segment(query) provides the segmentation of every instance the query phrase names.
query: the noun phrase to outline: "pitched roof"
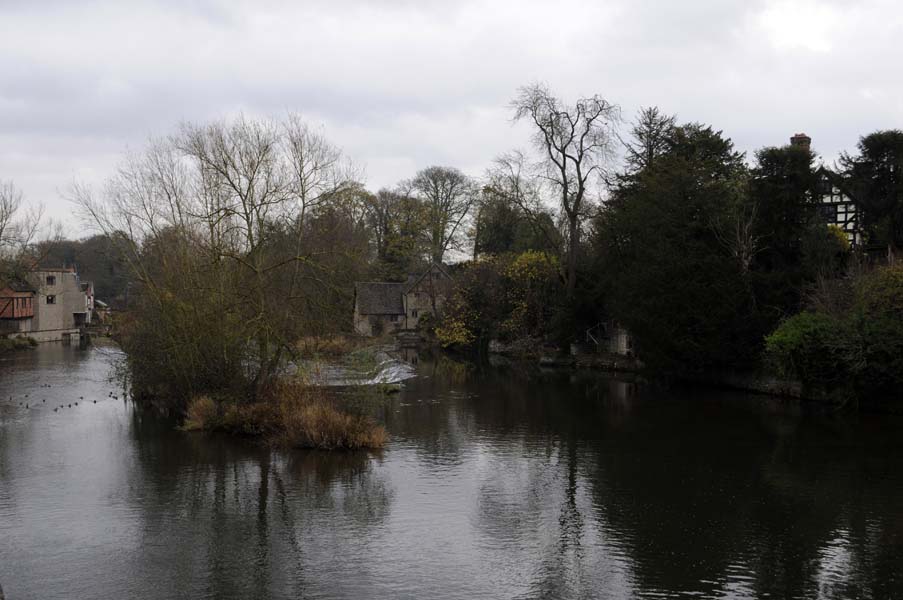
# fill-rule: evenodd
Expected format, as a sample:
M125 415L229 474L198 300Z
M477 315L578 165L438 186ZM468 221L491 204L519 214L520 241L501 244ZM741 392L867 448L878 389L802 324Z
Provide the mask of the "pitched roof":
M438 263L433 262L426 270L418 274L413 274L408 276L408 279L405 283L405 288L404 292L406 293L412 289L423 279L429 274L434 271L440 273L445 279L450 281L451 277L443 266Z
M18 278L14 278L7 281L0 280L0 289L8 288L15 292L33 292L35 291L34 287L24 280Z
M402 296L406 289L406 283L362 282L357 282L355 286L359 314L369 314L404 315L404 309Z

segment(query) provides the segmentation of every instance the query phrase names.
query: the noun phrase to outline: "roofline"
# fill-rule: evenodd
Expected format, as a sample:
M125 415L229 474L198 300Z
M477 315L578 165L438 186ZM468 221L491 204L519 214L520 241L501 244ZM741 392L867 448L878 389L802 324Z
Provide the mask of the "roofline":
M405 290L405 293L409 292L412 289L430 272L434 266L440 270L440 272L448 278L451 279L451 275L447 272L443 265L434 261L431 261L428 267L415 279L411 282Z

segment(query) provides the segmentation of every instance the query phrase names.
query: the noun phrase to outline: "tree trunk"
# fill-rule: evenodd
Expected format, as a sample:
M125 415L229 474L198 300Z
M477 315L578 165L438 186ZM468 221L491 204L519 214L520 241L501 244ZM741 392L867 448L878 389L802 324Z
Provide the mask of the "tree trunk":
M579 236L578 215L576 213L568 215L569 223L569 240L567 260L567 270L566 295L569 300L573 298L576 285L577 265L577 261L579 245Z

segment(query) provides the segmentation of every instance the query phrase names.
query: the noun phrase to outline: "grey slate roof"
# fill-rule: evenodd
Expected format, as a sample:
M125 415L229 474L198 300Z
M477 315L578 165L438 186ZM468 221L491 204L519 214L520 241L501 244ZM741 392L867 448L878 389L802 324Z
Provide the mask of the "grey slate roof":
M450 276L444 267L437 263L432 263L430 267L421 273L417 274L410 274L405 284L405 288L404 293L406 293L412 289L423 279L428 275L435 270L436 271L443 276L446 281L450 281L451 280Z
M403 296L407 287L407 283L363 282L357 282L355 286L359 314L365 315L369 314L404 315Z
M16 278L3 282L5 281L0 280L0 290L7 287L15 292L34 292L35 290L32 285L21 279Z

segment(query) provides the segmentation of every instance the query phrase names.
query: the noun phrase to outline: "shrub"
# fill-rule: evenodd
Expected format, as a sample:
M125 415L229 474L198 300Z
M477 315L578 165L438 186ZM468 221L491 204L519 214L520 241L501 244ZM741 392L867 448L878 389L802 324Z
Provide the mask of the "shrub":
M208 396L199 396L192 399L189 403L183 429L191 431L195 430L214 429L217 422L218 411L215 402Z
M19 336L20 337L6 338L0 338L0 352L28 349L37 346L37 341L33 338L29 337Z
M786 320L770 335L766 338L766 353L780 375L787 377L799 377L803 382L829 385L845 379L849 374L847 360L851 337L849 327L843 322L825 314L807 311L796 315Z
M903 267L885 267L874 271L861 278L855 287L852 318L861 340L861 352L854 365L861 390L867 394L874 394L899 400L903 386Z

